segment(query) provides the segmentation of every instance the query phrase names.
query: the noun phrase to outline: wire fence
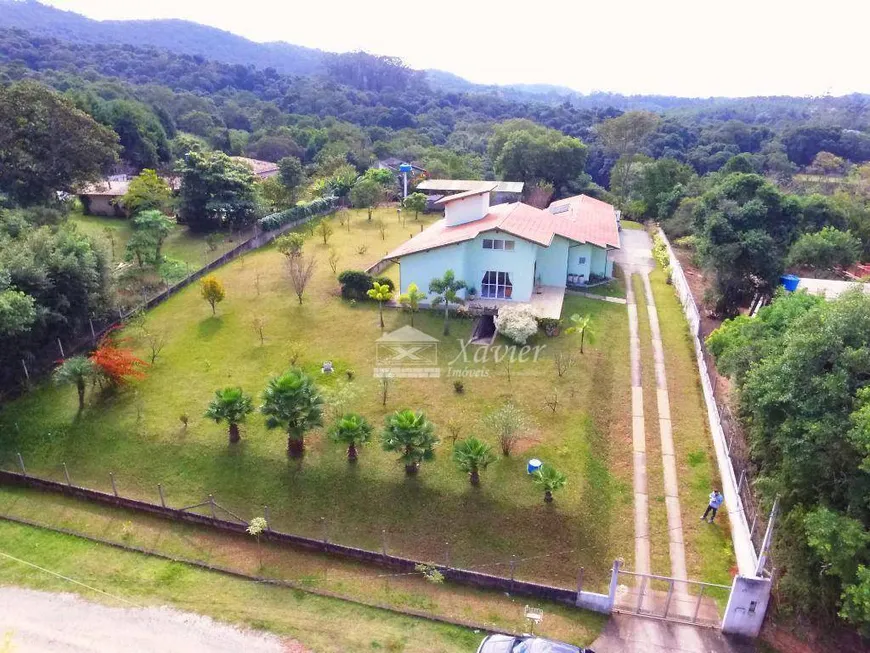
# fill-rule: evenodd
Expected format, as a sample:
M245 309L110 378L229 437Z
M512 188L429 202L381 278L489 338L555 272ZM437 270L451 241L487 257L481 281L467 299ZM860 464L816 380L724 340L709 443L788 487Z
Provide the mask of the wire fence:
M682 267L664 233L659 231L667 246L672 270L672 282L688 322L698 356L700 375L709 384L716 409L716 418L722 433L722 439L734 477L741 510L746 521L750 539L757 558L761 555L762 541L768 525L769 517L762 508L762 504L754 489L757 471L751 461L746 436L739 419L734 414L730 389L726 381L718 374L713 357L705 345L701 328L701 315Z
M47 475L43 469L38 474L29 468L24 457L19 452L15 457L14 470L7 467L0 468L0 484L21 485L70 495L84 500L218 528L236 533L244 532L253 517L263 517L266 521L265 535L282 542L325 553L399 569L402 573L384 573L381 577L419 574L416 564L433 565L455 580L510 592L521 591L552 600L573 603L578 587L570 580L538 582L536 571L540 570L540 561L575 558L584 551L580 547L527 555L510 555L498 560L476 562L457 556L446 536L439 546L427 547L430 553L417 559L408 558L403 546L404 534L381 529L378 549L360 548L358 542L348 543L339 541L344 531L325 516L303 524L295 521L294 533L281 529L281 515L268 505L257 506L255 514L247 515L235 505L232 510L210 493L204 499L179 505L172 488L162 483L153 484L153 492L148 492L136 485L128 486L123 478L110 471L106 474L105 483L92 483L102 490L76 483L76 472L63 463ZM584 591L606 591L609 580L605 575L591 573L588 569ZM584 570L578 565L579 575Z
M88 323L37 348L22 352L14 372L7 370L2 381L4 389L8 389L10 394L26 392L35 382L49 374L56 366L58 361L92 349L108 332L122 325L138 312L155 307L197 281L212 271L250 251L266 245L283 234L310 220L319 218L330 212L331 208L285 224L275 230L265 231L256 225L250 237L196 270L190 271L183 279L156 292L143 294L138 302L121 304L112 313L88 319Z

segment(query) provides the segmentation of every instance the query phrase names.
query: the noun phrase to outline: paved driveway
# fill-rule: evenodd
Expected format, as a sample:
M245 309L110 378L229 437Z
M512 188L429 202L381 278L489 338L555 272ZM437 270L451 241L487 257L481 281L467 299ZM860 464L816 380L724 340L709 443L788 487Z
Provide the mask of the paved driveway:
M648 272L654 269L654 262L652 258L652 242L648 233L644 230L622 229L620 232L621 248L614 253L614 261L625 271Z
M598 653L755 653L756 649L751 641L737 640L725 636L718 630L674 623L641 617L635 617L628 615L614 614L599 637L590 647Z

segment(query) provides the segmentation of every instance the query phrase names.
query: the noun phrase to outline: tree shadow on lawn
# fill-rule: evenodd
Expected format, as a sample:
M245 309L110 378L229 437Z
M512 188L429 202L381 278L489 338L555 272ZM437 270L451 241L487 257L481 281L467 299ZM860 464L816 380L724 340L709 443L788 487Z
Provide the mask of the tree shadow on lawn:
M385 530L390 551L443 564L449 543L452 564L467 566L508 562L513 554L520 558L570 550L574 553L552 561L542 557L522 569L531 577L571 586L578 566L586 565L594 578L610 567L610 561L602 558L606 549L606 532L594 527L585 515L577 514L576 504L545 505L534 488L535 503L527 506L495 496L486 486L447 492L437 486L443 482L433 473L429 480L425 464L416 477L406 477L398 462L393 474L387 477L375 465L367 466L364 453L357 465L349 465L342 455L301 462L275 459L248 453L244 460L226 451L213 457L211 464L187 465L179 461L188 473L197 474L201 495L214 494L216 500L244 518L262 513L262 506L268 503L274 528L319 539L326 533L332 541L377 551L381 548ZM496 574L509 573L498 566L483 571Z
M223 316L215 316L213 315L199 322L197 329L198 337L203 340L208 340L214 337L223 327Z

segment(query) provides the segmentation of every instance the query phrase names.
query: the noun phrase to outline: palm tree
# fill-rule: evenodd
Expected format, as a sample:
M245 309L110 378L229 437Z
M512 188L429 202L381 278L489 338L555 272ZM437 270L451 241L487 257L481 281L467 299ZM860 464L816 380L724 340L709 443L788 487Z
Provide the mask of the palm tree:
M285 428L288 434L288 456L300 459L304 454L304 435L306 431L322 424L322 409L323 399L311 377L298 369L292 369L270 380L263 394L263 403L259 410L267 416L266 423L267 428Z
M414 315L419 309L419 305L420 301L425 300L427 295L421 291L415 282L409 285L406 293L400 295L399 302L403 308L410 314L410 325L414 327Z
M385 326L383 316L383 306L384 302L389 301L392 297L393 291L387 283L382 284L377 281L373 281L373 287L367 290L367 296L372 299L378 301L379 311L380 326L382 330Z
M588 341L590 345L595 343L595 334L592 329L591 322L591 315L581 316L578 314L573 314L570 318L572 325L565 330L565 334L571 334L578 333L580 336L580 353L583 353L584 340Z
M226 422L228 426L230 444L237 443L240 439L239 424L245 422L247 415L254 410L251 396L247 395L238 387L229 387L215 391L214 397L209 404L204 416L213 420L217 423Z
M387 417L385 427L382 435L383 447L386 451L400 452L400 460L405 466L406 475L415 475L421 462L434 459L434 446L439 442L434 434L434 426L425 416L422 412L414 412L408 409L399 411Z
M469 474L471 485L476 486L480 485L480 471L485 469L490 463L494 462L496 458L492 452L490 445L486 444L473 436L461 441L454 446L453 456L455 461L461 470Z
M553 500L553 492L559 490L566 484L567 478L565 475L549 465L544 464L534 473L533 477L536 484L544 490L544 501L550 504Z
M54 381L59 384L75 384L78 393L79 407L80 411L84 409L85 401L85 393L87 381L95 377L97 372L95 364L88 358L84 356L73 356L62 362L54 371Z
M437 306L444 303L444 335L449 335L449 308L451 303L458 304L463 304L464 302L462 298L458 296L458 291L467 287L466 282L455 278L454 270L448 269L442 278L436 278L431 280L429 286L429 293L437 295L432 299L432 306Z
M344 415L336 422L331 430L331 437L336 442L347 444L347 457L349 462L356 462L358 457L357 446L365 443L369 441L372 433L372 427L366 419L358 414L354 413L349 413Z

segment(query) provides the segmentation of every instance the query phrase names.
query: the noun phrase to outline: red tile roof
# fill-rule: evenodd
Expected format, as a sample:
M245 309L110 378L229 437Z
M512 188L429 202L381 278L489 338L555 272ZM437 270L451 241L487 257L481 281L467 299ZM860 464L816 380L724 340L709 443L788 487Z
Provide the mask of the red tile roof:
M444 219L440 220L387 254L384 259L392 259L474 239L481 233L493 230L499 230L548 248L555 234L579 243L588 243L604 248L619 248L619 235L615 211L611 205L584 195L579 195L552 203L549 210L542 210L519 202L492 206L488 214L480 219L454 226L447 226ZM569 208L553 214L552 208L560 209L563 205Z
M619 232L614 207L606 202L584 195L578 195L551 203L548 212L561 220L555 223L555 232L566 238L579 242L595 244L603 248L611 247L620 248ZM566 205L568 210L556 212Z

